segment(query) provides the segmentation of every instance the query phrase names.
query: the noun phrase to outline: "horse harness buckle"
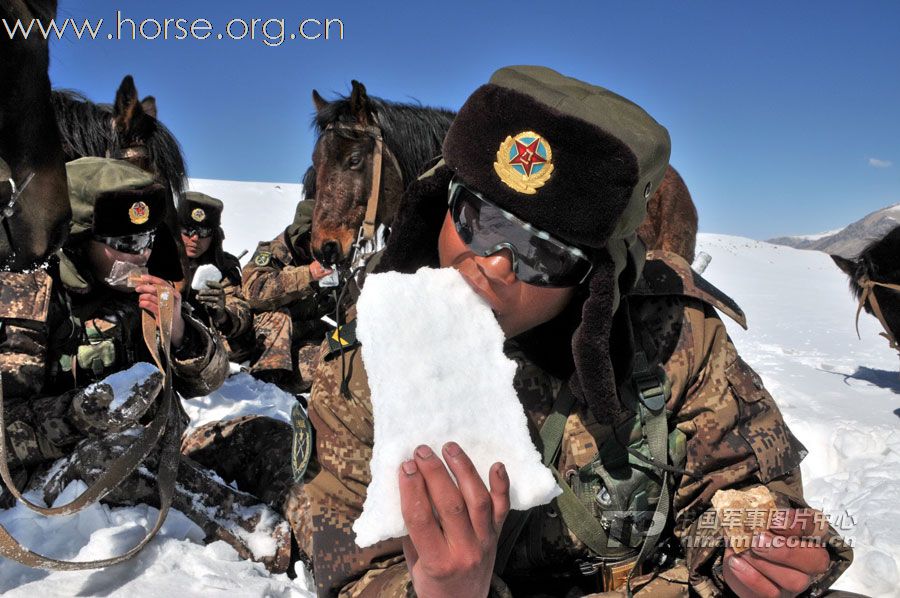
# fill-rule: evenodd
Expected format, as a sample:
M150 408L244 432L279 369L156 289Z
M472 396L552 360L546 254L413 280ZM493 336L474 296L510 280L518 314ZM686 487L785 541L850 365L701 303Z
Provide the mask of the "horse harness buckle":
M35 173L31 172L26 178L21 187L17 187L14 178L9 178L7 182L10 188L10 194L9 199L3 207L0 213L0 218L5 219L11 217L14 213L16 204L19 198L34 178Z
M591 556L583 560L577 561L578 570L584 577L593 577L599 575L598 582L602 591L607 592L621 590L626 586L629 576L638 563L636 557L615 561L607 561L597 556Z

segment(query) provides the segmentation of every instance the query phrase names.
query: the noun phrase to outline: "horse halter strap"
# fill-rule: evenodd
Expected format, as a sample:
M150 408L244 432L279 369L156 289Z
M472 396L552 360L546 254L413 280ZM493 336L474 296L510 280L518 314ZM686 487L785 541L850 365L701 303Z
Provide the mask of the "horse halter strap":
M884 330L880 335L886 338L889 342L891 348L900 351L900 345L886 322L874 291L874 287L878 286L895 291L900 292L900 285L879 282L873 281L867 277L864 277L858 281L860 286L863 289L856 314L855 324L858 337L860 337L858 326L859 316L867 301L868 301L874 314L881 324Z
M10 190L9 198L0 210L0 220L4 221L13 215L18 200L24 191L34 178L35 173L31 172L19 188L12 177L7 181L0 181L0 183L5 183L9 186ZM0 194L0 198L4 197Z
M364 134L374 139L375 147L371 157L372 163L372 182L368 199L364 220L361 226L357 241L359 245L368 242L374 242L376 229L376 219L379 202L384 156L385 151L382 130L378 125L363 125L359 124L351 125L336 123L330 123L324 131L335 131L342 130ZM402 174L396 159L391 156L389 160L396 170L402 182Z

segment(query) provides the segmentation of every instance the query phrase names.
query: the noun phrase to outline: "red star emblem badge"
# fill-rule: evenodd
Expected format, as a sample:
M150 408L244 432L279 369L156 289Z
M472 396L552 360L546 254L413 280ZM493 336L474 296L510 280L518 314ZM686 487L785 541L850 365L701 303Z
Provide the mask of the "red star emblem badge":
M509 165L520 165L524 170L527 176L531 176L533 168L539 164L546 163L547 159L538 154L537 150L540 143L540 138L537 138L527 145L519 140L515 140L515 143L517 155L510 160Z

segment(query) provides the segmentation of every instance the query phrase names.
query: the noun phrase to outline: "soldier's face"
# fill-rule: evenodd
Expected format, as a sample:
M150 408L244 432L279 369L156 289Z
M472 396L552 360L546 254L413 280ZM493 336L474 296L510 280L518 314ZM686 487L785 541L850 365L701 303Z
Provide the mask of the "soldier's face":
M438 247L441 267L452 267L458 270L466 281L491 307L507 338L511 338L552 319L561 313L572 299L576 287L555 288L530 285L517 279L513 270L512 257L507 248L486 257L479 256L472 252L459 236L448 211L439 236Z
M87 255L92 274L97 281L104 281L109 275L113 265L117 261L124 262L133 264L139 267L145 267L151 254L150 247L139 254L132 254L118 251L105 244L95 240L90 240L87 249Z
M182 231L181 236L185 249L188 258L196 259L203 255L210 248L212 241L212 237L201 237L196 233L189 235Z

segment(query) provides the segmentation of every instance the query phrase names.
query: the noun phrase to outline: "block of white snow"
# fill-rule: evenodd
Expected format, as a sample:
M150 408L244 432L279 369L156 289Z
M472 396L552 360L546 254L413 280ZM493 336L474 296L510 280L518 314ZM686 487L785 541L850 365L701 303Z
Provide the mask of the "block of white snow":
M444 442L456 441L472 460L487 486L490 466L497 461L504 463L511 482L511 508L522 510L546 503L561 493L550 470L544 466L528 432L526 416L512 384L517 365L503 354L504 335L487 304L472 290L455 269L422 269L413 275L388 273L369 275L357 305L357 332L370 387L374 418L374 449L370 466L372 477L363 511L353 526L358 546L365 547L382 540L407 535L401 512L398 473L402 462L411 458L417 445L427 444L439 455Z
M194 275L191 285L193 290L198 291L208 288L206 282L219 282L222 280L223 276L220 270L213 264L203 264L198 267Z

